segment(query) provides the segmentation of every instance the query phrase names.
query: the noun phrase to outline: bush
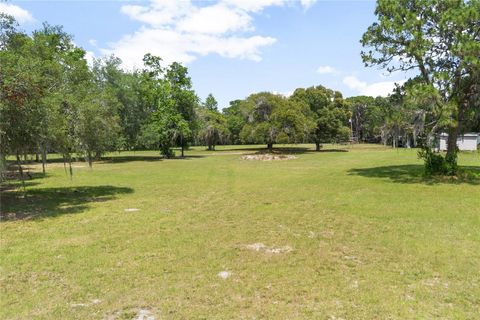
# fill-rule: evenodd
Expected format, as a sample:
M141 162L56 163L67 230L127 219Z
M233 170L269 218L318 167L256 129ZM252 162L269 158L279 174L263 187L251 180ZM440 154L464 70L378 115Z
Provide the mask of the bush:
M173 149L172 149L170 144L161 144L160 147L160 153L166 158L173 158L175 157L175 153Z
M449 175L453 176L457 174L458 170L457 157L457 153L451 154L444 157L439 153L433 152L430 147L422 147L418 154L419 158L424 159L425 171L425 175Z

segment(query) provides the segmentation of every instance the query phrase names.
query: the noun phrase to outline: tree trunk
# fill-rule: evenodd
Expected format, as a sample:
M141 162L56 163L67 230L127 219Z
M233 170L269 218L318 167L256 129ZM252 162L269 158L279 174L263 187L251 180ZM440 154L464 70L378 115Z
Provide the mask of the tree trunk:
M451 127L448 132L447 145L447 155L449 155L450 156L455 154L456 152L457 146L458 132L457 128L453 127Z
M26 188L25 184L24 177L23 169L21 165L21 157L19 153L17 152L16 156L18 168L19 171L22 184L22 186L24 193L26 192Z
M184 158L184 148L183 135L181 135L181 157Z
M315 142L316 147L316 151L320 151L322 146L321 146L320 142Z
M89 167L92 168L92 156L91 151L88 151L87 154L87 159Z
M459 107L459 112L456 120L456 126L451 126L449 129L447 143L447 156L456 158L457 148L457 140L459 135L461 131L461 126L463 119L466 106L466 104L461 104Z
M69 155L68 159L69 167L69 171L71 181L73 179L73 175L72 162L71 155Z
M68 174L66 166L66 154L63 154L63 158L64 170L66 175Z
M273 149L273 143L269 143L267 144L267 148L271 153Z
M100 151L96 151L95 155L95 159L96 161L100 161L101 159L101 153Z
M46 172L46 168L47 156L46 148L43 144L41 148L42 164L42 172L44 176Z
M6 166L7 166L6 161L6 156L5 154L0 152L0 182L4 181L6 178L5 174L7 169Z
M212 145L211 143L208 143L208 150L211 151L213 150Z

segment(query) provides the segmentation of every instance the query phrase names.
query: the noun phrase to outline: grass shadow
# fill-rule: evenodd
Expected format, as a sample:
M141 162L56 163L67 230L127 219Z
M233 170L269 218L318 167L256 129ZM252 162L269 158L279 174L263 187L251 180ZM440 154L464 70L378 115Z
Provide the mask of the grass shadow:
M126 187L105 186L90 186L59 188L40 188L27 190L26 196L20 191L2 192L0 216L0 221L4 222L11 220L38 219L59 216L65 214L70 214L79 213L87 209L90 203L107 201L113 199L119 194L133 193L134 189Z
M25 169L23 180L24 178L23 185L20 173L14 168L10 167L8 171L6 171L6 179L0 183L0 192L4 193L8 191L18 190L24 186L29 187L34 186L40 184L40 182L35 180L44 178L49 176L49 173L33 172Z
M149 155L151 156L144 155L140 156L134 155L121 155L115 156L117 155L113 156L103 157L102 156L101 161L105 162L114 163L120 163L136 161L160 161L164 159L164 157L159 155ZM95 161L94 164L95 166Z
M321 153L338 152L350 152L346 149L322 149L318 151L310 151L312 152Z
M185 155L184 157L178 156L173 157L168 159L162 156L158 155L146 156L141 156L130 155L126 156L114 156L104 157L102 158L102 162L113 163L121 163L137 161L148 162L167 160L182 160L189 159L202 158L205 156L199 155ZM95 161L94 164L95 166Z
M434 176L424 176L424 165L397 165L395 166L384 166L367 168L353 169L348 171L349 175L355 175L372 178L384 178L396 183L417 183L433 185L434 184L461 184L465 183L475 185L480 185L480 166L460 166L459 170L460 174L456 177Z

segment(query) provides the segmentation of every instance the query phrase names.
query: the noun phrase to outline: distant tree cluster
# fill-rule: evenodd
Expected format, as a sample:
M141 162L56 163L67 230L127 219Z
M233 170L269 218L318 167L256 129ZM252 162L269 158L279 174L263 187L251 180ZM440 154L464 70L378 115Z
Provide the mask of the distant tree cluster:
M252 94L244 99L231 101L229 106L220 110L217 101L211 94L202 102L193 89L187 68L175 62L165 67L161 58L146 53L142 69L122 70L122 61L114 56L94 60L93 65L87 63L84 50L73 43L72 38L61 27L46 25L29 35L20 30L12 17L0 13L0 164L4 172L7 156L14 156L21 171L22 159L31 154L46 167L48 153L60 153L66 164L71 164L73 158L84 158L90 165L107 151L138 150L157 150L166 157L174 157L174 148L180 148L182 157L185 149L192 145L204 145L211 151L219 144L264 144L270 151L277 143L314 143L319 151L324 143L336 143L350 141L382 143L397 146L420 146L431 149L436 133L446 131L450 134L448 158L456 162L455 140L458 135L467 131L480 131L480 8L479 1L402 0L398 1L380 0L377 4L376 14L379 20L368 29L362 39L363 46L374 48L361 54L366 64L389 67L389 71L419 69L420 75L397 87L388 98L363 96L344 98L341 93L321 86L296 89L290 97L266 92Z
M299 89L289 98L266 92L253 94L245 99L233 101L230 106L220 111L216 99L210 94L203 103L192 88L192 84L187 68L178 63L164 66L161 58L148 54L144 55L144 68L128 71L121 68L121 60L113 56L95 60L90 66L85 59L85 51L74 44L71 37L61 27L46 25L29 35L18 29L16 21L12 17L2 14L0 18L0 115L1 161L3 166L7 156L13 156L20 165L26 155L33 155L46 166L48 154L53 152L61 154L66 164L70 164L73 158L84 158L90 165L108 151L145 149L158 150L166 157L174 156L173 148L179 147L183 157L184 149L191 145L205 145L211 151L219 144L259 143L267 145L270 150L275 143L316 142L318 147L321 142L348 140L348 106L339 93L319 86L306 89Z

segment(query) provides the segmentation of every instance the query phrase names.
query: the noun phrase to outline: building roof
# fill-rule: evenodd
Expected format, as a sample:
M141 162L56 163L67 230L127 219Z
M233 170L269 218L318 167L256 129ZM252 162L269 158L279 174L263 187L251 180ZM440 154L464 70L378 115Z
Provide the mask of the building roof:
M480 134L480 133L466 133L462 134L459 134L459 137L478 137ZM448 134L446 133L442 133L441 132L440 137L448 137Z

